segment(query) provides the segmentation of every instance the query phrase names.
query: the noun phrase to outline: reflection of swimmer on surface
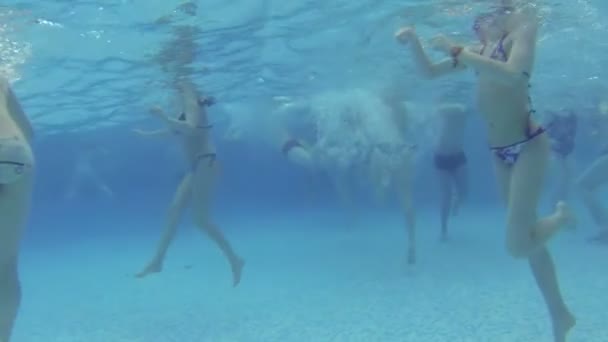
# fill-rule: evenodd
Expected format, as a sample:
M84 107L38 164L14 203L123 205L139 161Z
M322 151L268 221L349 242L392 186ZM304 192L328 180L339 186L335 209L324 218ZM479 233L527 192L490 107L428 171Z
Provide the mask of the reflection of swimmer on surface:
M551 146L558 168L558 185L556 194L557 200L568 200L572 184L572 161L570 157L574 149L577 130L578 117L574 111L568 110L561 111L552 111L548 112L548 118L547 131L551 142Z
M183 81L179 88L184 112L177 119L169 117L159 108L152 109L152 114L163 121L167 125L166 129L148 132L142 131L137 132L146 135L167 135L172 133L182 141L184 151L190 167L177 189L169 209L166 225L157 249L152 259L136 277L143 277L151 273L161 272L167 251L177 231L180 217L188 205L192 206L196 226L209 236L223 252L231 267L233 278L233 285L237 286L240 282L244 260L235 253L231 245L216 225L212 222L209 210L211 203L213 186L218 172L217 155L210 136L210 126L207 116L207 108L215 103L213 98L200 95L193 84L189 81Z
M31 146L33 135L33 130L27 117L23 111L7 80L0 78L0 341L9 342L21 300L21 290L18 271L19 247L29 210L34 172L34 156Z
M593 115L593 127L595 131L591 134L601 147L600 153L590 165L585 169L576 182L581 193L584 205L599 229L599 233L589 238L589 242L595 242L604 244L608 244L608 213L606 207L602 204L598 198L597 193L600 188L608 183L608 144L605 139L608 134L608 103L602 102L597 114Z
M546 244L557 232L575 225L575 219L565 202L559 202L551 215L539 219L537 211L550 154L550 145L543 128L534 122L529 86L533 71L539 21L536 9L533 5L507 0L497 1L493 10L476 18L473 27L483 48L462 46L441 35L431 41L435 48L447 56L440 63L433 63L428 57L414 29L410 27L400 28L395 37L404 44L408 44L418 68L430 79L459 71L472 69L477 75L477 94L479 110L487 124L490 149L493 155L497 178L507 207L506 246L512 257L527 259L550 313L555 341L565 341L567 334L577 322L562 298L553 261Z
M75 163L74 171L67 187L66 198L73 199L80 195L85 189L90 188L95 190L111 198L114 194L110 187L106 183L99 175L99 170L94 165L96 161L99 161L99 156L102 154L108 154L107 150L90 144L85 150L78 154Z
M464 106L459 104L443 104L438 109L439 129L438 140L435 147L434 162L439 179L440 193L440 207L441 239L445 241L448 237L448 222L450 215L456 215L462 202L466 197L468 191L467 187L467 159L463 148L464 136L467 119L467 112Z

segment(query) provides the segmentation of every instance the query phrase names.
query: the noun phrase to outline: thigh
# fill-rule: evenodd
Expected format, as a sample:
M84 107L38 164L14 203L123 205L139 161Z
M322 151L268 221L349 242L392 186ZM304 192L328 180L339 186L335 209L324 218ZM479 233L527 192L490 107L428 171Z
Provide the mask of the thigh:
M537 218L537 208L541 197L550 156L549 144L545 135L541 135L528 143L522 150L517 162L512 167L512 173L509 187L508 208L508 220L518 226L527 226L527 223L536 222Z
M460 195L464 195L467 193L468 187L468 169L466 165L463 165L454 171L452 175L454 180L455 185L457 190Z
M32 176L27 176L15 183L8 185L0 185L0 264L9 259L17 256L20 242L29 211L32 186Z
M512 171L509 166L505 165L505 163L496 156L492 155L492 158L494 162L494 169L498 186L499 194L504 205L508 205L508 202L510 194L510 188Z
M439 184L440 190L442 194L447 194L451 193L453 179L452 172L444 170L437 170L437 175L439 179Z
M172 207L176 209L181 209L185 207L188 203L192 196L192 185L193 173L189 171L183 178L177 188L174 194L173 198Z
M196 217L206 217L208 213L216 178L216 168L214 163L210 164L205 162L201 162L192 174L191 188L192 194L192 208L194 211Z

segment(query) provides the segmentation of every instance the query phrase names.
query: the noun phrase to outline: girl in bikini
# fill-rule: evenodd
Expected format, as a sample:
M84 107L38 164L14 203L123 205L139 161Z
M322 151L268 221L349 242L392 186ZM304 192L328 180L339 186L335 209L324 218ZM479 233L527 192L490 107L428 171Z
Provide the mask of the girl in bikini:
M184 113L176 119L170 117L157 107L153 109L152 114L165 122L168 128L164 130L148 132L138 131L139 134L148 135L168 134L172 133L182 138L185 153L190 167L179 186L170 207L166 226L154 256L142 271L135 276L143 277L151 273L161 272L167 250L176 233L180 217L188 204L192 204L195 224L215 242L226 257L231 267L233 278L233 286L237 286L240 282L244 260L235 253L231 245L215 224L211 221L209 210L212 189L217 170L215 149L209 137L211 125L209 125L206 113L206 108L214 103L213 98L200 96L191 81L183 81L178 89L181 95Z
M33 131L29 121L22 109L7 80L0 77L0 342L9 342L21 299L21 291L18 270L19 246L29 210L32 187L34 164L34 157L31 146L33 135Z
M575 324L575 319L562 299L554 265L546 244L556 232L575 223L565 203L559 202L554 213L539 219L537 211L550 154L550 143L542 127L536 125L530 114L534 114L529 96L529 83L533 68L537 37L538 17L533 6L515 7L513 2L502 0L497 10L477 18L473 27L483 46L481 50L469 49L455 43L443 36L436 37L433 41L435 47L449 56L439 63L432 63L426 54L413 28L405 27L396 32L396 37L400 42L409 44L418 67L430 78L444 75L470 68L477 72L479 110L485 119L489 131L490 149L493 153L497 176L507 206L506 239L507 250L513 257L527 259L550 312L555 341L564 342L568 332Z

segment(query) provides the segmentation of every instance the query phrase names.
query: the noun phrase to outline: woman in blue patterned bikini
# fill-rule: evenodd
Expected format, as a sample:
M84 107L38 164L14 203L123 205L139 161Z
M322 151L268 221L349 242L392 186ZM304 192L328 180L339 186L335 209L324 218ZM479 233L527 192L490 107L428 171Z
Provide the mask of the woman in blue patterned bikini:
M484 47L480 50L464 48L443 36L436 37L433 41L434 47L450 56L439 63L432 63L426 54L413 28L405 27L396 32L396 38L403 43L408 43L417 64L427 77L436 77L471 68L477 72L479 110L485 119L489 132L490 148L494 155L497 177L508 208L506 243L509 253L516 258L527 258L550 312L551 316L555 341L565 341L567 333L575 324L575 319L562 299L553 262L545 243L559 230L573 224L574 220L565 203L559 202L554 213L548 217L538 218L537 207L543 187L550 151L549 141L542 128L535 123L530 115L534 113L529 96L529 80L532 74L537 39L538 17L533 6L514 6L513 1L502 1L497 10L477 18L473 27Z

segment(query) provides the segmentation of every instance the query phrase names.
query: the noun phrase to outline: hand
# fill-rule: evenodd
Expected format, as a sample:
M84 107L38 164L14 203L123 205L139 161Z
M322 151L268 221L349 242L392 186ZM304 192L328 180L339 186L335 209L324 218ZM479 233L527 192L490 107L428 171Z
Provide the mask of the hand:
M416 38L416 34L415 29L414 27L401 27L395 34L395 38L400 42L404 44L405 44L412 40Z
M434 49L444 52L447 54L450 54L452 49L457 45L453 43L453 42L443 35L439 35L435 37L431 40L431 44Z

